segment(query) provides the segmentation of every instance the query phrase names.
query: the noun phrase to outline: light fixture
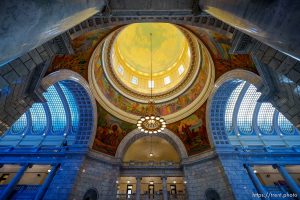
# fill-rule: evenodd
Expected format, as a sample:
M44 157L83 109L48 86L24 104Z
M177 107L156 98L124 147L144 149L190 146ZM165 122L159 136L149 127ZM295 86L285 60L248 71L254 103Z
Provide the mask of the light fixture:
M128 179L127 183L129 184L130 182Z
M151 186L152 185L154 184L154 181L151 181L149 182Z
M152 146L152 136L150 136L150 151L149 156L152 157L153 157Z
M257 173L257 170L252 171L255 173Z
M173 183L176 184L176 181L174 179Z
M152 33L150 33L150 58L150 84L151 82L150 89L150 99L148 105L148 109L146 115L141 117L137 122L137 128L141 131L145 133L154 134L158 133L164 130L165 127L166 129L166 124L165 120L161 117L156 115L155 112L155 103L152 98L152 80L153 82L152 77Z

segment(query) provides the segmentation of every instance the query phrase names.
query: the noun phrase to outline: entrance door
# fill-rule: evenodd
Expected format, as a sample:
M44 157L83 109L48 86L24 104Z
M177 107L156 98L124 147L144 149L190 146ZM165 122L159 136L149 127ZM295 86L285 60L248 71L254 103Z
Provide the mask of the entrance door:
M154 185L148 185L149 197L150 199L154 199Z
M127 185L127 198L130 199L132 194L132 190L133 186L131 185Z
M171 194L175 194L174 195L177 193L176 189L176 185L171 185L170 184Z

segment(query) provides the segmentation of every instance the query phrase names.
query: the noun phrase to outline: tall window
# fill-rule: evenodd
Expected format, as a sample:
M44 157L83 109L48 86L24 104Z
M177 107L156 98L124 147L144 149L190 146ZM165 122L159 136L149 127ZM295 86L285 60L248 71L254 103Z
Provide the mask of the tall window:
M253 132L252 125L252 120L254 111L256 104L257 101L260 96L260 92L256 92L256 88L254 85L250 85L243 98L239 108L237 119L237 124L242 135L243 134L250 134Z
M44 95L48 103L52 120L52 132L55 133L60 133L64 131L66 126L66 115L65 111L64 106L61 99L60 98L58 93L54 86L50 86L47 91L47 92L44 93Z
M259 110L257 120L257 124L259 128L262 133L268 134L272 133L273 127L273 118L275 110L271 103L262 103Z

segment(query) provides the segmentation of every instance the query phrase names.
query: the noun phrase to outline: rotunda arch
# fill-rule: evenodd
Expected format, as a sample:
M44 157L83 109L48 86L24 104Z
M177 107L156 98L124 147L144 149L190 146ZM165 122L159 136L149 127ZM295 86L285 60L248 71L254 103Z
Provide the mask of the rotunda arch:
M116 158L121 160L124 156L124 155L131 144L137 140L143 137L149 136L149 134L143 133L138 129L135 129L126 135L121 142L118 147L115 156ZM171 131L167 129L166 128L163 132L156 134L154 134L155 136L160 137L164 139L170 143L175 149L178 153L181 159L181 160L187 158L188 156L186 149L184 145L178 136L177 136Z
M48 147L53 147L57 148L67 146L87 147L92 144L91 141L95 134L97 121L95 120L97 116L96 109L96 103L89 89L88 84L80 75L70 70L60 70L50 74L43 79L41 84L45 91L42 96L47 100L43 103L37 102L18 119L0 140L0 146L2 145L14 147L29 147L33 148Z
M220 123L224 123L222 119L220 119L217 113L223 112L224 115L225 109L225 105L222 110L218 110L215 108L213 108L213 101L216 100L216 96L217 92L223 90L223 96L229 97L232 92L236 87L236 83L234 81L238 79L247 81L252 84L258 88L263 85L262 81L260 77L254 73L246 70L239 69L235 69L224 74L216 81L213 89L207 101L206 110L206 124L208 136L211 146L214 147L220 145L228 145L230 144L225 130L215 130L217 131L212 130L211 120L216 120ZM225 104L228 100L223 98L221 103ZM215 117L219 119L213 119L213 116L217 116ZM216 113L211 113L211 111L214 112ZM226 86L226 91L225 89Z
M206 123L207 125L211 145L216 147L233 145L238 147L265 146L270 146L287 147L299 145L299 140L300 136L299 132L282 114L278 112L270 102L262 102L260 99L261 95L260 90L263 86L261 78L257 75L251 72L243 70L234 70L225 74L217 81L213 92L208 101L206 113L207 119Z

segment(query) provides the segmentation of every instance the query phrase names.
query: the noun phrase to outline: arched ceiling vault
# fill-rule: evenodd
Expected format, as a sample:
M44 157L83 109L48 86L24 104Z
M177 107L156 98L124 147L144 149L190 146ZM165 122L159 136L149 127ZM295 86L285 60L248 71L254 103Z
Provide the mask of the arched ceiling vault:
M121 142L118 146L115 157L122 160L124 156L131 144L132 144L137 140L144 137L149 136L149 134L141 133L137 128L129 133L123 138ZM186 149L184 145L180 139L174 133L167 129L165 129L165 131L161 133L155 135L156 137L160 137L164 139L170 143L176 150L181 159L187 158L188 156Z

